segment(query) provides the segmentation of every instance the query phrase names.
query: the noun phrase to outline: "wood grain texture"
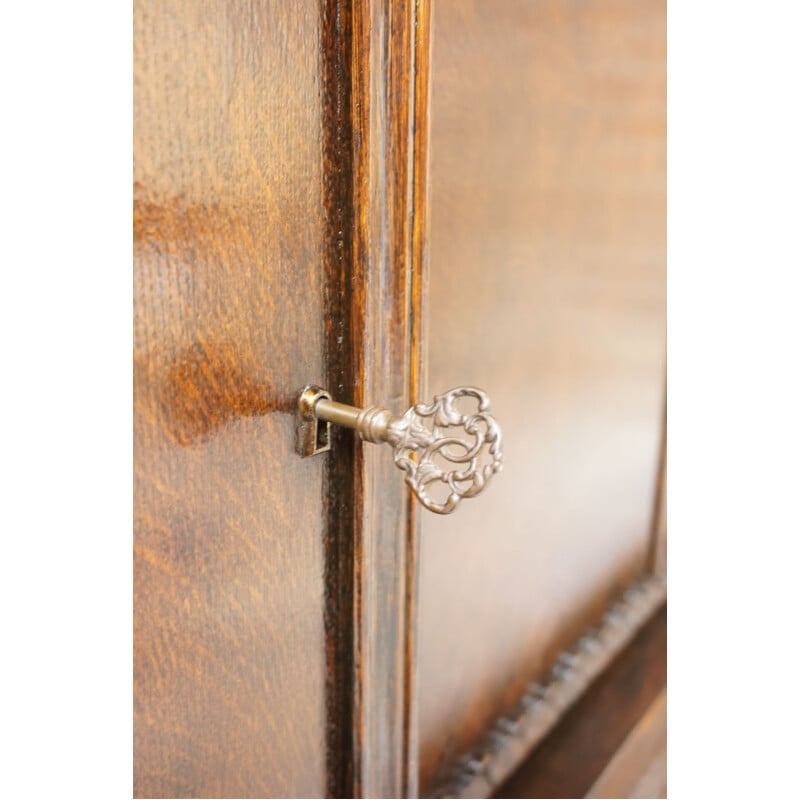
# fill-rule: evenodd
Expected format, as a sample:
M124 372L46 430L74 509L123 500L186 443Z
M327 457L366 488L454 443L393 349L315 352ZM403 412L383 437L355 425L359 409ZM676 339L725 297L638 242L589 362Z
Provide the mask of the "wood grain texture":
M323 796L326 790L326 730L324 601L324 461L299 460L293 453L293 407L298 386L324 378L325 277L320 267L324 248L319 16L279 2L206 2L138 0L135 6L134 171L134 471L134 791L137 796Z
M135 178L134 239L135 325L135 793L139 796L402 796L416 793L413 623L416 573L415 518L403 481L380 448L363 449L350 431L334 430L330 454L301 461L293 452L294 407L298 390L309 381L323 384L344 402L380 401L401 410L411 403L419 381L427 147L427 3L326 1L299 8L265 0L231 3L139 0L135 10Z
M505 469L480 498L466 503L451 517L425 516L421 535L420 636L420 700L421 792L428 792L499 715L512 708L523 691L584 628L599 621L606 606L646 567L658 468L665 343L665 5L662 0L544 0L532 4L504 0L440 0L433 9L429 378L431 394L465 383L486 388L504 433Z
M606 613L599 628L591 628L558 657L544 677L529 684L513 708L507 713L496 719L473 747L457 761L447 776L430 792L433 797L487 797L497 790L520 766L537 746L548 747L550 739L561 726L560 719L579 714L569 709L586 706L581 696L594 691L593 682L603 683L603 674L664 603L666 588L663 579L657 576L646 576L629 588ZM504 785L496 795L503 797L508 789ZM599 735L595 719L594 732Z
M325 35L323 54L326 218L331 222L325 261L330 282L327 300L328 388L336 399L359 406L378 402L402 411L415 400L421 356L421 309L424 277L427 144L428 19L427 2L406 3L387 0L352 2L332 0L322 3ZM329 695L339 698L329 710L333 719L346 720L347 731L329 719L329 793L349 797L415 796L418 777L414 696L415 661L416 519L409 494L385 449L362 444L351 431L334 430L332 451L328 455L330 563L338 566L328 583L341 589L329 607Z
M415 401L420 345L419 315L425 243L424 191L426 186L428 17L426 2L412 4L390 0L375 0L353 4L353 81L354 205L356 216L353 257L363 279L363 346L354 385L354 403L360 405L380 403L401 412ZM409 493L386 448L358 444L362 506L354 532L356 579L355 604L355 755L354 796L373 797L415 796L417 782L414 693L414 654L416 573L416 519Z
M663 607L640 632L582 698L570 709L550 735L530 756L511 778L497 790L495 796L505 798L570 798L583 797L599 788L597 782L643 719L666 686L667 610ZM634 785L650 765L653 752L640 752L640 758L628 758L625 773ZM614 779L621 783L624 776L617 766Z
M323 176L326 229L323 268L327 277L324 311L327 374L324 385L344 398L352 398L362 342L363 275L353 257L355 217L353 198L354 131L352 121L352 19L347 4L336 0L325 1L321 5L323 24L321 71L323 86ZM325 456L327 483L325 613L327 676L327 797L354 796L355 754L354 728L356 676L354 666L356 631L354 605L357 589L354 532L360 513L361 482L357 459L361 458L352 436L334 426L331 432L331 452Z

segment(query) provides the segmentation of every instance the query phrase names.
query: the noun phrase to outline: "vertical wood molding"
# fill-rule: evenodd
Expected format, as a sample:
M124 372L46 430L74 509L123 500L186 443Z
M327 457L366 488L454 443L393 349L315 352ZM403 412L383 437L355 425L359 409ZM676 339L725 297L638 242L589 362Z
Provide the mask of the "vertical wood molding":
M428 0L417 0L415 4L413 85L414 93L413 142L411 293L410 314L410 401L415 403L427 398L427 323L428 263L429 197L431 64L432 42L431 36L430 5ZM404 737L405 797L416 798L419 792L419 744L417 690L417 652L420 518L421 510L411 494L407 492L408 522L406 580L406 636L405 665L406 729Z
M427 77L426 5L397 2L391 0L357 3L354 16L353 103L355 154L355 257L365 272L364 345L360 377L364 403L382 403L400 412L416 399L419 363L424 215L417 207L424 197L426 182L421 153L426 153L427 92L418 104L417 78L420 62L423 77ZM364 492L360 545L357 549L356 632L355 797L412 797L416 795L416 767L414 687L414 652L416 577L416 515L406 486L385 449L366 446L362 463Z
M410 4L392 0L323 0L325 143L325 187L328 236L326 268L330 314L325 324L329 388L338 399L358 405L379 403L401 412L417 399L422 384L422 308L426 239L429 49L427 0ZM327 623L328 638L329 794L348 797L415 797L417 790L416 710L414 705L417 554L417 516L406 486L385 448L360 444L349 431L335 431L328 473ZM340 722L351 719L348 731Z

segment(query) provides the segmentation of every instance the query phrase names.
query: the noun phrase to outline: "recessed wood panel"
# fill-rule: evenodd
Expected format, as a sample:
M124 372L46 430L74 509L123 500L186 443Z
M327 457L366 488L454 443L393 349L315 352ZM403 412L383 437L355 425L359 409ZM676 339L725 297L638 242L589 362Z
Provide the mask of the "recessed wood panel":
M293 405L300 386L325 380L323 140L319 9L277 2L202 2L138 0L135 7L134 168L134 510L134 793L141 797L322 796L326 794L326 644L324 620L325 459L299 459L293 452Z
M504 432L505 469L481 497L464 503L452 517L425 515L421 534L420 691L421 792L430 790L452 763L585 626L596 621L612 597L644 569L648 552L659 457L665 350L665 4L660 0L582 1L442 0L434 5L433 25L428 372L429 395L463 383L487 389Z

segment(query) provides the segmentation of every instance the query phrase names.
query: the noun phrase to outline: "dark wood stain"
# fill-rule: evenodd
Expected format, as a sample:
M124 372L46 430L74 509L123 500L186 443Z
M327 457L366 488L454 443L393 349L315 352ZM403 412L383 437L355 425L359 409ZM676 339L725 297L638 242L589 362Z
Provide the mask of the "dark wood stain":
M352 4L346 0L323 0L321 7L322 18L323 150L324 206L326 224L324 267L326 277L324 306L326 387L339 401L357 405L355 375L362 334L360 301L358 268L353 259L354 216L353 197L353 133L350 67L352 59ZM333 426L331 430L332 450L327 456L325 506L325 593L327 736L328 769L327 788L328 797L356 796L354 782L354 657L355 635L353 610L357 580L354 570L354 536L360 504L360 448L352 432Z
M297 404L292 396L278 396L268 384L254 380L252 376L258 372L254 364L249 371L235 342L217 342L204 344L196 343L177 354L167 371L161 395L162 420L167 434L177 445L202 444L228 423L238 418L259 416L276 412L293 415Z
M440 61L431 68L428 0L324 0L302 7L270 0L137 0L134 10L134 794L141 797L261 796L412 797L428 789L519 695L645 566L650 529L649 504L656 479L662 342L662 209L661 3L517 3L442 0L438 5ZM398 412L428 396L429 370L436 392L458 383L484 383L518 455L529 443L532 460L511 458L496 488L449 521L422 518L385 448L361 444L351 432L333 427L331 453L306 460L294 455L294 408L300 387L314 381L348 404L384 404ZM429 108L434 98L433 205L437 227L428 307ZM616 73L606 61L596 28L627 32L628 59ZM628 482L619 496L582 497L618 471ZM638 421L637 435L616 424L616 411ZM616 698L636 708L638 693L622 689ZM512 503L501 486L524 487ZM558 562L553 581L538 565ZM634 214L630 192L644 198ZM424 596L416 601L421 565Z
M427 106L424 102L428 52L428 4L378 0L353 5L353 52L354 204L356 215L353 261L363 270L363 346L355 380L357 398L368 404L378 402L402 413L412 402L421 357L419 315L424 269L425 232L424 195L427 142ZM355 604L355 727L356 757L354 790L357 796L415 796L417 780L416 757L415 661L416 523L407 488L397 472L387 449L368 445L362 449L361 475L362 507L354 528L356 581Z
M327 387L338 400L360 406L378 401L401 411L411 403L421 352L418 324L425 250L424 197L427 136L427 103L415 104L416 86L427 79L428 39L427 5L377 0L371 3L323 2L324 161L326 230L326 338ZM326 601L327 612L329 793L344 796L413 796L416 791L416 766L413 647L416 582L415 522L405 486L384 449L363 445L348 431L335 429L327 476Z

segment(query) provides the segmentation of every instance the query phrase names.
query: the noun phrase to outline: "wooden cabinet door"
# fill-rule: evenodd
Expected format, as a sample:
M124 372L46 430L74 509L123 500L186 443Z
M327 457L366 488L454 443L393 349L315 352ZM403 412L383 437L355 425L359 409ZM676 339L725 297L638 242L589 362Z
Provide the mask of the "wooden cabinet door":
M505 467L486 492L448 517L424 516L421 537L419 680L421 791L456 796L459 779L477 789L479 775L499 777L492 743L476 744L494 722L515 708L523 695L590 626L597 625L613 600L650 568L663 413L665 353L666 163L666 10L662 0L577 1L441 0L434 4L431 113L430 230L427 366L431 394L461 383L486 388L504 433Z
M135 389L135 656L134 791L137 796L322 796L326 789L325 530L325 463L293 457L292 397L298 385L325 378L323 254L325 247L319 57L320 20L297 7L276 2L244 3L139 0L135 15L134 367Z
M136 0L134 21L134 794L143 797L415 797L418 793L489 794L537 739L519 735L519 700L556 664L557 715L659 600L659 585L649 582L594 640L576 671L560 653L603 614L617 594L650 569L662 415L664 336L664 11L662 2L438 1L432 51L428 2L324 0L310 5L263 0ZM334 427L330 452L302 460L294 451L295 406L301 388L317 382L346 404L382 404L396 411L456 385L475 384L488 391L505 434L506 467L485 493L445 519L428 515L411 497L386 448L361 443L352 432ZM494 744L517 735L516 749L485 749L487 730Z
M424 160L425 63L416 69L417 52L427 53L426 6L393 2L289 4L270 0L191 2L187 0L136 0L134 20L134 793L138 796L345 797L414 795L416 782L411 718L408 622L413 604L413 514L404 485L382 453L364 448L349 431L334 430L331 453L303 460L294 453L294 413L299 391L308 383L324 384L340 401L408 406L418 380L420 271L422 214L413 218L425 185Z

